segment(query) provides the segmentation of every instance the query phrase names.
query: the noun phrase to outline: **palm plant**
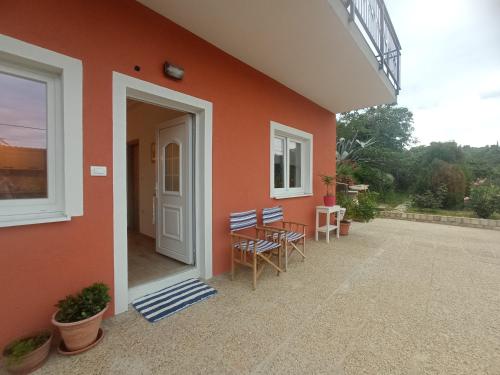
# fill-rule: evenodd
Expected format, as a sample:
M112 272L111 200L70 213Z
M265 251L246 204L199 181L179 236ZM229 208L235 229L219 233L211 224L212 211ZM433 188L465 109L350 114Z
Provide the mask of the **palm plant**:
M352 139L339 138L336 145L337 146L336 153L336 162L337 166L344 164L351 164L357 162L361 160L361 156L360 154L362 150L368 148L376 142L371 138L364 142L357 139L357 135L356 133Z
M334 183L335 182L335 178L334 176L324 175L320 175L322 181L326 187L326 196L330 196L334 194L331 193L331 187Z

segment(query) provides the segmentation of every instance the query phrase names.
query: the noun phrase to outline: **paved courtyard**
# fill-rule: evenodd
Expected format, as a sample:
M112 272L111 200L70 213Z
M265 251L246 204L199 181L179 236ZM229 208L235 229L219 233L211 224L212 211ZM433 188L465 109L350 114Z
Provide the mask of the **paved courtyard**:
M350 236L329 243L309 241L308 258L304 263L295 258L290 261L289 271L278 278L269 268L262 276L257 291L252 292L250 273L241 269L233 283L225 274L209 282L220 292L217 296L154 324L150 324L133 310L105 322L106 337L99 346L84 354L69 358L53 354L39 374L408 374L500 374L500 232L486 230L382 219L378 219L368 224L354 224Z

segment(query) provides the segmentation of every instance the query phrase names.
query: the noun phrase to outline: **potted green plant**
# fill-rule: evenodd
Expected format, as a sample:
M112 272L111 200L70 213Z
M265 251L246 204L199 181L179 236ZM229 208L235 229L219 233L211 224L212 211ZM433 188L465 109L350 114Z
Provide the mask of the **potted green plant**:
M335 181L335 177L334 176L324 175L320 175L322 181L326 187L326 194L323 198L325 207L326 206L334 206L336 202L336 198L334 194L332 193L331 188L333 185Z
M378 194L374 192L367 192L360 192L357 196L357 200L355 203L354 211L352 217L354 221L364 222L368 222L376 217L378 211L377 204L377 198Z
M348 235L352 221L352 217L354 216L356 208L356 203L350 195L343 193L338 195L338 203L341 207L345 209L345 212L341 220L340 225L340 230L339 234L343 236Z
M93 345L97 338L103 315L106 311L109 303L111 299L109 295L109 287L102 283L97 283L85 288L76 296L70 295L58 302L56 306L59 309L52 315L52 323L58 328L66 348L70 352L83 351Z
M20 338L10 343L4 348L3 353L4 361L7 371L13 374L27 374L41 367L49 354L53 335L51 331L43 331Z

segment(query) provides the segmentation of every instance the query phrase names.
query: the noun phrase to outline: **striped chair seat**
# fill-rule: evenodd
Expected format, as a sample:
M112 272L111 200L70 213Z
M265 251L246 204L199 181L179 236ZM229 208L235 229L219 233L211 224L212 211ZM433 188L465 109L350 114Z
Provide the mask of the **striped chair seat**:
M300 239L304 237L304 235L303 233L293 232L286 232L286 240L289 242L293 242ZM274 239L277 239L279 234L278 233L274 233L273 236Z
M287 232L286 234L286 238L288 242L295 241L304 237L304 235L303 233L293 232Z
M274 249L279 247L280 245L279 243L270 241L263 240L259 240L257 243L257 253L260 253ZM250 241L246 242L242 241L235 244L235 247L244 251L254 252L254 241ZM247 243L249 248L248 250L247 248Z

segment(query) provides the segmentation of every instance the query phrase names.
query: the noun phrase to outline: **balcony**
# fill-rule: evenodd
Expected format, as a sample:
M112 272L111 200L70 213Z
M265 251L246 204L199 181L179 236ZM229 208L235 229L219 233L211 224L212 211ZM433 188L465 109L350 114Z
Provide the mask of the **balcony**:
M214 0L210 1L188 0L137 0L142 4L234 57L333 113L337 113L382 104L395 103L399 89L399 43L382 0L319 0L315 1L295 0ZM168 57L175 56L175 50L171 50ZM183 60L174 62L183 65Z
M342 0L348 12L349 21L354 22L358 27L376 58L380 69L386 74L398 95L400 88L400 65L401 47L385 4L382 0Z

